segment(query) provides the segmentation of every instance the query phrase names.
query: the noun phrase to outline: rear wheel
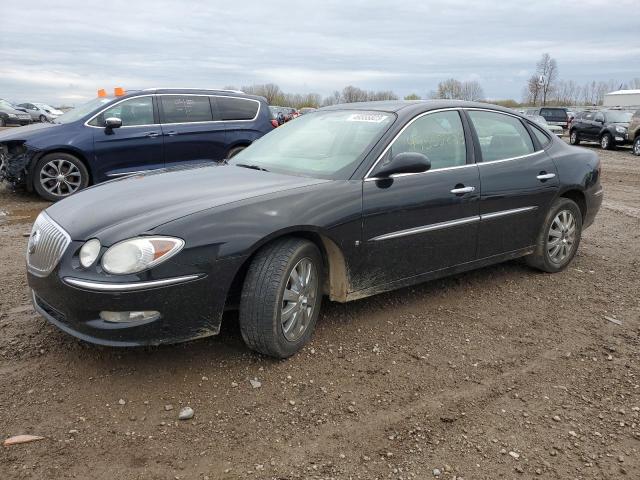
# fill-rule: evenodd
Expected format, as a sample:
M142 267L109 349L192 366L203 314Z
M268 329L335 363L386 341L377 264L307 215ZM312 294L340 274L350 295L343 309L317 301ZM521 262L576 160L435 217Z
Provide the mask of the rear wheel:
M534 253L525 258L527 263L531 266L546 272L553 273L561 271L567 267L575 255L580 242L582 229L582 214L577 204L570 199L561 197L554 202L546 217L541 230L538 236Z
M609 150L613 149L615 145L614 145L612 137L609 133L604 133L606 134L603 134L600 140L600 144L601 148L605 150Z
M323 264L321 255L317 247L309 241L297 238L286 238L274 242L264 247L257 253L248 270L243 287L240 305L240 326L243 339L249 348L264 354L278 358L286 358L300 350L309 340L314 331L321 304L321 289L323 278Z
M578 133L575 129L571 131L570 136L570 144L573 145L579 145L580 143L580 139L578 135Z
M34 188L39 195L43 198L50 201L57 201L75 193L80 190L87 187L89 183L89 174L87 169L83 163L76 157L70 154L64 153L52 153L44 156L37 162L33 172L33 182Z
M635 140L633 146L633 153L638 156L640 156L640 136L638 136Z

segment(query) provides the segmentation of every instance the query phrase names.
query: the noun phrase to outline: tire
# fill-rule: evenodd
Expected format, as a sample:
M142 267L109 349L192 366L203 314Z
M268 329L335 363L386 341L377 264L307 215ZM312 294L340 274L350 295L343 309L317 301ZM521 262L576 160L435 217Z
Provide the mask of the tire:
M89 173L85 165L76 157L70 154L64 153L50 153L42 157L36 164L32 173L34 190L44 199L54 202L62 199L87 187L89 183ZM64 177L61 182L59 175Z
M47 118L43 115L40 115L39 120L41 123L45 123L47 122Z
M640 136L637 136L633 144L633 152L636 156L640 156Z
M536 248L533 254L526 257L526 261L530 266L549 273L555 273L563 270L570 264L576 253L581 239L582 227L582 214L579 207L573 200L561 197L556 200L551 207L546 217L536 241ZM566 228L559 223L563 220L562 213L571 214L571 219L566 216L568 227ZM562 256L562 249L568 245L568 249ZM559 255L555 249L559 245L560 250ZM558 245L552 245L557 239ZM552 255L556 253L556 258Z
M576 145L576 146L580 144L580 139L578 135L578 133L575 129L570 132L570 144L572 145Z
M615 147L612 136L608 133L606 133L601 136L600 141L600 145L602 149L607 150L613 150Z
M311 242L298 238L291 237L277 240L259 250L250 265L245 279L241 295L239 321L242 337L248 347L263 354L278 358L287 358L301 349L309 340L314 331L321 304L324 271L322 257L317 247ZM293 271L302 272L306 265L312 265L316 280L306 287L294 282ZM304 296L297 296L297 301L285 299L285 291L295 295L301 290ZM289 312L288 319L283 322L284 311ZM309 312L309 302L313 304Z
M230 159L232 158L246 148L246 146L238 146L240 147L235 147L230 150L227 155L226 159Z

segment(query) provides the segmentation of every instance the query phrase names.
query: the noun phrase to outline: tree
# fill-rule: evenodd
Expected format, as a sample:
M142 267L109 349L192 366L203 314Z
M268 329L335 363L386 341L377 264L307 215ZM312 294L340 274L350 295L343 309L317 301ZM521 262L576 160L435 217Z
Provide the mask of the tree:
M454 78L450 78L439 83L436 94L436 98L441 99L460 99L462 92L462 83Z
M539 78L541 86L541 97L542 105L546 105L548 97L555 87L558 76L558 68L556 60L551 57L548 53L544 53L536 66L536 73Z
M475 81L468 81L462 82L461 87L461 92L460 99L464 100L473 101L479 101L484 99L484 92L479 82L474 80Z
M414 93L412 93L404 97L404 100L421 100L421 97L418 95Z
M368 96L367 92L357 87L349 85L343 89L341 96L341 103L348 103L363 102L368 100Z

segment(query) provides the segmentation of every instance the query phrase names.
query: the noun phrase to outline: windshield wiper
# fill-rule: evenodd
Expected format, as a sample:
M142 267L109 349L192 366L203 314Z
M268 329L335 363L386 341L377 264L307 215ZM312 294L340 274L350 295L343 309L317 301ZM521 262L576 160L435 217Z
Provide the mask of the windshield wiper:
M263 171L267 172L269 171L265 168L258 165L252 164L234 164L239 167L246 168Z

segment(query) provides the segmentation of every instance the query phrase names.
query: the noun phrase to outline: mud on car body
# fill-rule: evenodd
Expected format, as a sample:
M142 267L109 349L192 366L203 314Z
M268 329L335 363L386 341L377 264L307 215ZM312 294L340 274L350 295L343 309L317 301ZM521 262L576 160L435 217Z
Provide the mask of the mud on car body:
M101 97L47 122L0 132L4 164L2 178L15 185L23 184L47 200L57 201L91 185L129 174L186 164L220 162L231 157L274 128L265 98L225 90L153 89L134 92L115 98Z
M547 272L558 272L569 265L579 245L582 230L592 223L602 201L599 158L593 151L571 147L534 122L507 109L479 103L452 101L401 102L397 101L332 106L312 112L273 131L224 164L135 175L83 191L49 207L38 218L32 230L27 257L28 277L36 310L61 329L90 342L119 346L171 343L218 333L225 308L238 307L242 337L250 348L275 357L288 357L304 346L313 332L323 296L340 303L524 255L530 265Z

